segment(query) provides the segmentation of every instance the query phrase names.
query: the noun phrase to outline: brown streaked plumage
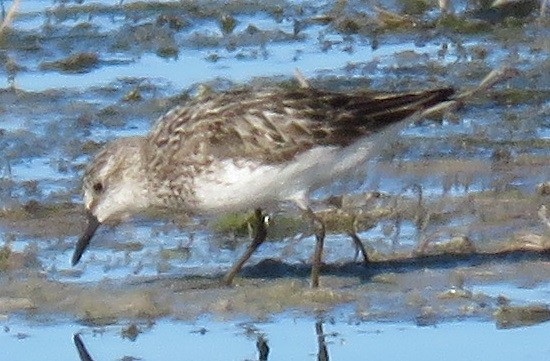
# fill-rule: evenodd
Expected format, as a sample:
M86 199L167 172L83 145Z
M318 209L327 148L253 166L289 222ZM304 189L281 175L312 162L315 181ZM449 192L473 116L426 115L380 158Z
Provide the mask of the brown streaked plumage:
M347 146L360 137L371 134L414 113L420 109L434 105L446 99L454 92L450 89L441 89L401 94L364 92L342 93L307 88L290 91L255 93L248 90L238 90L210 96L173 109L160 119L147 138L157 147L169 151L153 154L164 157L186 152L193 148L197 154L218 158L222 157L252 159L264 162L284 162L290 160L297 154L318 145L328 145ZM171 142L182 145L185 140L185 147L166 147Z
M110 143L95 157L86 170L83 182L85 205L89 215L89 226L78 242L72 261L73 265L77 263L100 224L113 219L121 219L150 207L169 208L186 212L221 212L229 210L258 209L285 200L294 200L317 224L317 247L312 270L312 285L318 285L318 274L325 228L308 207L309 192L348 174L375 154L380 145L400 130L410 116L447 100L455 92L450 88L404 93L375 93L362 91L345 93L305 88L295 90L268 90L264 91L236 90L196 99L171 110L159 119L149 134L142 137L121 138ZM228 284L253 251L266 238L262 213L257 211L259 233L246 253L223 280Z

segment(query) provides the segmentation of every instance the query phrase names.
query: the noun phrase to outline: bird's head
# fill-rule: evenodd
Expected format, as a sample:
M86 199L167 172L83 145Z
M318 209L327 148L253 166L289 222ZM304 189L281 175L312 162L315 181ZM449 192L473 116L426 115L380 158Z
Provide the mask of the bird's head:
M118 139L106 145L94 158L86 169L83 179L83 188L84 202L88 224L84 233L78 241L72 259L72 265L77 264L97 229L102 223L122 220L148 207L148 195L147 178L144 171L143 162L143 156L145 140L143 137L129 137Z

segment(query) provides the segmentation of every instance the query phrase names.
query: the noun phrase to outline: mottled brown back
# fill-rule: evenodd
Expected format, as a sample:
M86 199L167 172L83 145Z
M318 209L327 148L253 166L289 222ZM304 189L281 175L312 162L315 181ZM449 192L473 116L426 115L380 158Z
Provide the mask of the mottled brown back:
M277 163L292 159L296 154L312 148L316 144L346 146L363 136L374 133L393 123L400 121L418 111L446 100L454 93L453 89L447 88L425 91L397 94L359 92L341 93L305 88L306 89L256 92L249 90L239 90L212 95L207 98L197 99L175 108L159 119L149 135L151 146L162 149L154 153L165 159L156 160L166 165L169 158L176 157L186 163L186 159L201 163L208 163L214 158L232 158L251 159Z

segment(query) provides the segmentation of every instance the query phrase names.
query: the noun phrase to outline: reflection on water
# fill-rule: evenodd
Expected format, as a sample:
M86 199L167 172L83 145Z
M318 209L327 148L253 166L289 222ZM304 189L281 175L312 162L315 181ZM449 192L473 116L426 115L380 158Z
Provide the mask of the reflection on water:
M318 346L317 361L329 361L328 351L323 330L323 324L321 320L317 320L315 323L315 330L317 337ZM80 335L78 333L73 336L73 340L81 361L95 361L90 355ZM262 361L268 361L268 358L270 349L266 339L263 335L258 335L256 343L256 347L258 351L258 355L257 360Z
M3 355L17 355L16 360L78 360L139 360L158 361L192 359L197 361L258 360L358 360L362 359L389 360L405 359L413 361L446 360L452 361L478 359L482 355L484 361L545 360L548 352L547 337L550 327L550 322L531 327L508 330L497 330L494 324L490 323L470 321L438 324L431 327L420 327L407 323L384 323L362 322L356 320L340 321L329 318L296 318L289 314L275 316L269 322L221 322L202 319L192 323L177 321L161 320L151 326L140 325L141 332L134 342L121 337L121 326L89 327L76 327L66 324L45 326L33 324L25 326L23 321L11 326L4 326L4 331L0 335L0 344Z
M325 340L325 335L323 329L323 324L321 320L317 320L315 323L315 329L317 337L318 347L317 360L320 361L329 361L329 357L328 350Z
M75 334L73 338L74 343L79 355L81 361L93 361L93 359L88 352L79 334Z
M259 335L256 344L256 346L258 350L258 360L261 361L266 361L268 360L269 350L270 350L266 340L263 335Z

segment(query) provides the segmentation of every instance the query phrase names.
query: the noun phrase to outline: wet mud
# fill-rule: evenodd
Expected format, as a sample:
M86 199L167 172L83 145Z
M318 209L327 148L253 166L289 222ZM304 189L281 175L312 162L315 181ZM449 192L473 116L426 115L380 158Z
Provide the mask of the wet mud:
M510 2L496 7L485 1L458 1L441 9L433 2L411 0L373 4L362 2L130 2L22 2L10 17L11 1L0 4L5 25L0 32L0 211L0 315L8 322L22 315L28 321L75 322L91 329L116 325L118 331L128 319L139 324L170 319L194 322L205 315L221 321L245 318L268 320L290 311L307 318L330 317L346 322L406 322L423 327L451 321L488 321L500 328L524 327L548 321L550 234L550 68L549 20L537 1ZM310 290L308 281L314 241L306 220L290 204L269 210L268 240L239 275L233 288L220 286L219 279L245 248L251 234L249 214L229 214L216 217L158 214L155 210L100 231L80 267L70 267L70 255L85 222L80 192L80 178L87 161L106 142L117 137L146 133L158 116L191 98L236 87L298 87L293 70L297 67L314 87L350 91L355 89L394 90L452 86L462 91L472 89L492 70L504 65L516 67L519 75L471 98L461 108L420 121L407 129L351 180L316 192L314 208L327 223L328 231L320 289ZM369 253L370 265L361 263L348 232L356 231ZM250 357L272 357L259 338L255 336ZM141 339L140 331L126 326L123 337ZM316 340L335 338L312 326ZM320 345L315 354L331 354ZM86 330L79 343L86 343Z

